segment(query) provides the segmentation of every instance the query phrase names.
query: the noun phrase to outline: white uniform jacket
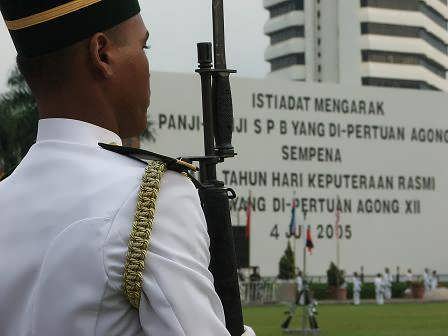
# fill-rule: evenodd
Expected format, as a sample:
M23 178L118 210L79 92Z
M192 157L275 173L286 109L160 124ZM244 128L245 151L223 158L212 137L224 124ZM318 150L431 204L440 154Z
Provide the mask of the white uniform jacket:
M84 122L65 119L48 119L40 121L37 141L12 175L0 184L0 336L129 336L144 335L159 336L202 335L227 336L222 305L214 289L212 276L208 270L209 260L209 239L205 220L197 193L192 183L182 175L174 172L167 172L161 182L149 252L146 259L143 288L139 311L132 308L122 293L121 288L127 246L136 208L136 199L145 165L139 162L102 149L98 146L98 142L122 144L120 138L112 132Z
M380 277L376 277L374 280L375 291L378 293L383 293L384 291L384 282L382 278Z
M360 279L356 277L354 277L353 280L353 291L356 292L360 293L361 291L362 284Z
M426 272L424 272L423 277L424 286L426 291L432 290L431 289L431 276Z
M303 287L303 281L302 277L298 276L296 278L296 285L298 293L300 293L302 291Z
M393 278L392 274L388 273L384 273L383 276L383 283L386 289L387 288L392 288Z

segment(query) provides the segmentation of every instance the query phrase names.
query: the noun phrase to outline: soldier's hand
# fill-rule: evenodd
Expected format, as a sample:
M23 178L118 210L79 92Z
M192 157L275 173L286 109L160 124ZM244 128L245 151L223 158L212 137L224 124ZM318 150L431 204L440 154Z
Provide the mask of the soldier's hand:
M251 328L247 326L245 326L245 333L241 336L256 336L256 335L252 328Z

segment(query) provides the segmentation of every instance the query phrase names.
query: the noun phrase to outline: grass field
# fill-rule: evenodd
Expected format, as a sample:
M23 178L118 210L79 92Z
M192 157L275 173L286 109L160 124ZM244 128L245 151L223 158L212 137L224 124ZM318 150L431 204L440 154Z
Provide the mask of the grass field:
M397 304L380 306L372 305L363 305L356 307L349 305L320 305L318 319L322 336L448 336L448 303L438 304ZM280 306L256 307L244 309L245 323L253 327L256 332L257 336L282 336L280 325L285 318L284 313L289 307ZM301 319L301 312L298 311L290 328L297 328Z

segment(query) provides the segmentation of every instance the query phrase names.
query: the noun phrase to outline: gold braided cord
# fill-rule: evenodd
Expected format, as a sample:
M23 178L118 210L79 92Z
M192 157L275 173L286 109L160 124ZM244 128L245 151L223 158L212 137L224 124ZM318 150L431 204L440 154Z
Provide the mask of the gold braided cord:
M18 30L26 28L33 26L56 19L63 16L77 11L102 1L104 0L74 0L69 2L45 11L40 13L34 14L30 16L15 20L6 21L6 25L9 30Z
M167 169L166 164L159 161L149 161L143 177L138 196L136 210L128 247L123 278L123 292L133 307L138 309L140 302L145 264L145 259L149 248L152 228L154 220L156 204L160 188L160 181Z

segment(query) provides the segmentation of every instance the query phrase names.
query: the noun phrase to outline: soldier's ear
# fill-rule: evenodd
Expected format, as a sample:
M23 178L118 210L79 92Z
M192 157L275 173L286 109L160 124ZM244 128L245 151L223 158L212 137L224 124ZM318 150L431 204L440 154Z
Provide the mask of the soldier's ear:
M105 34L100 32L95 34L90 38L89 45L89 57L91 61L93 67L96 73L100 76L105 79L111 78L114 74L112 64L112 60L113 44L109 37Z

